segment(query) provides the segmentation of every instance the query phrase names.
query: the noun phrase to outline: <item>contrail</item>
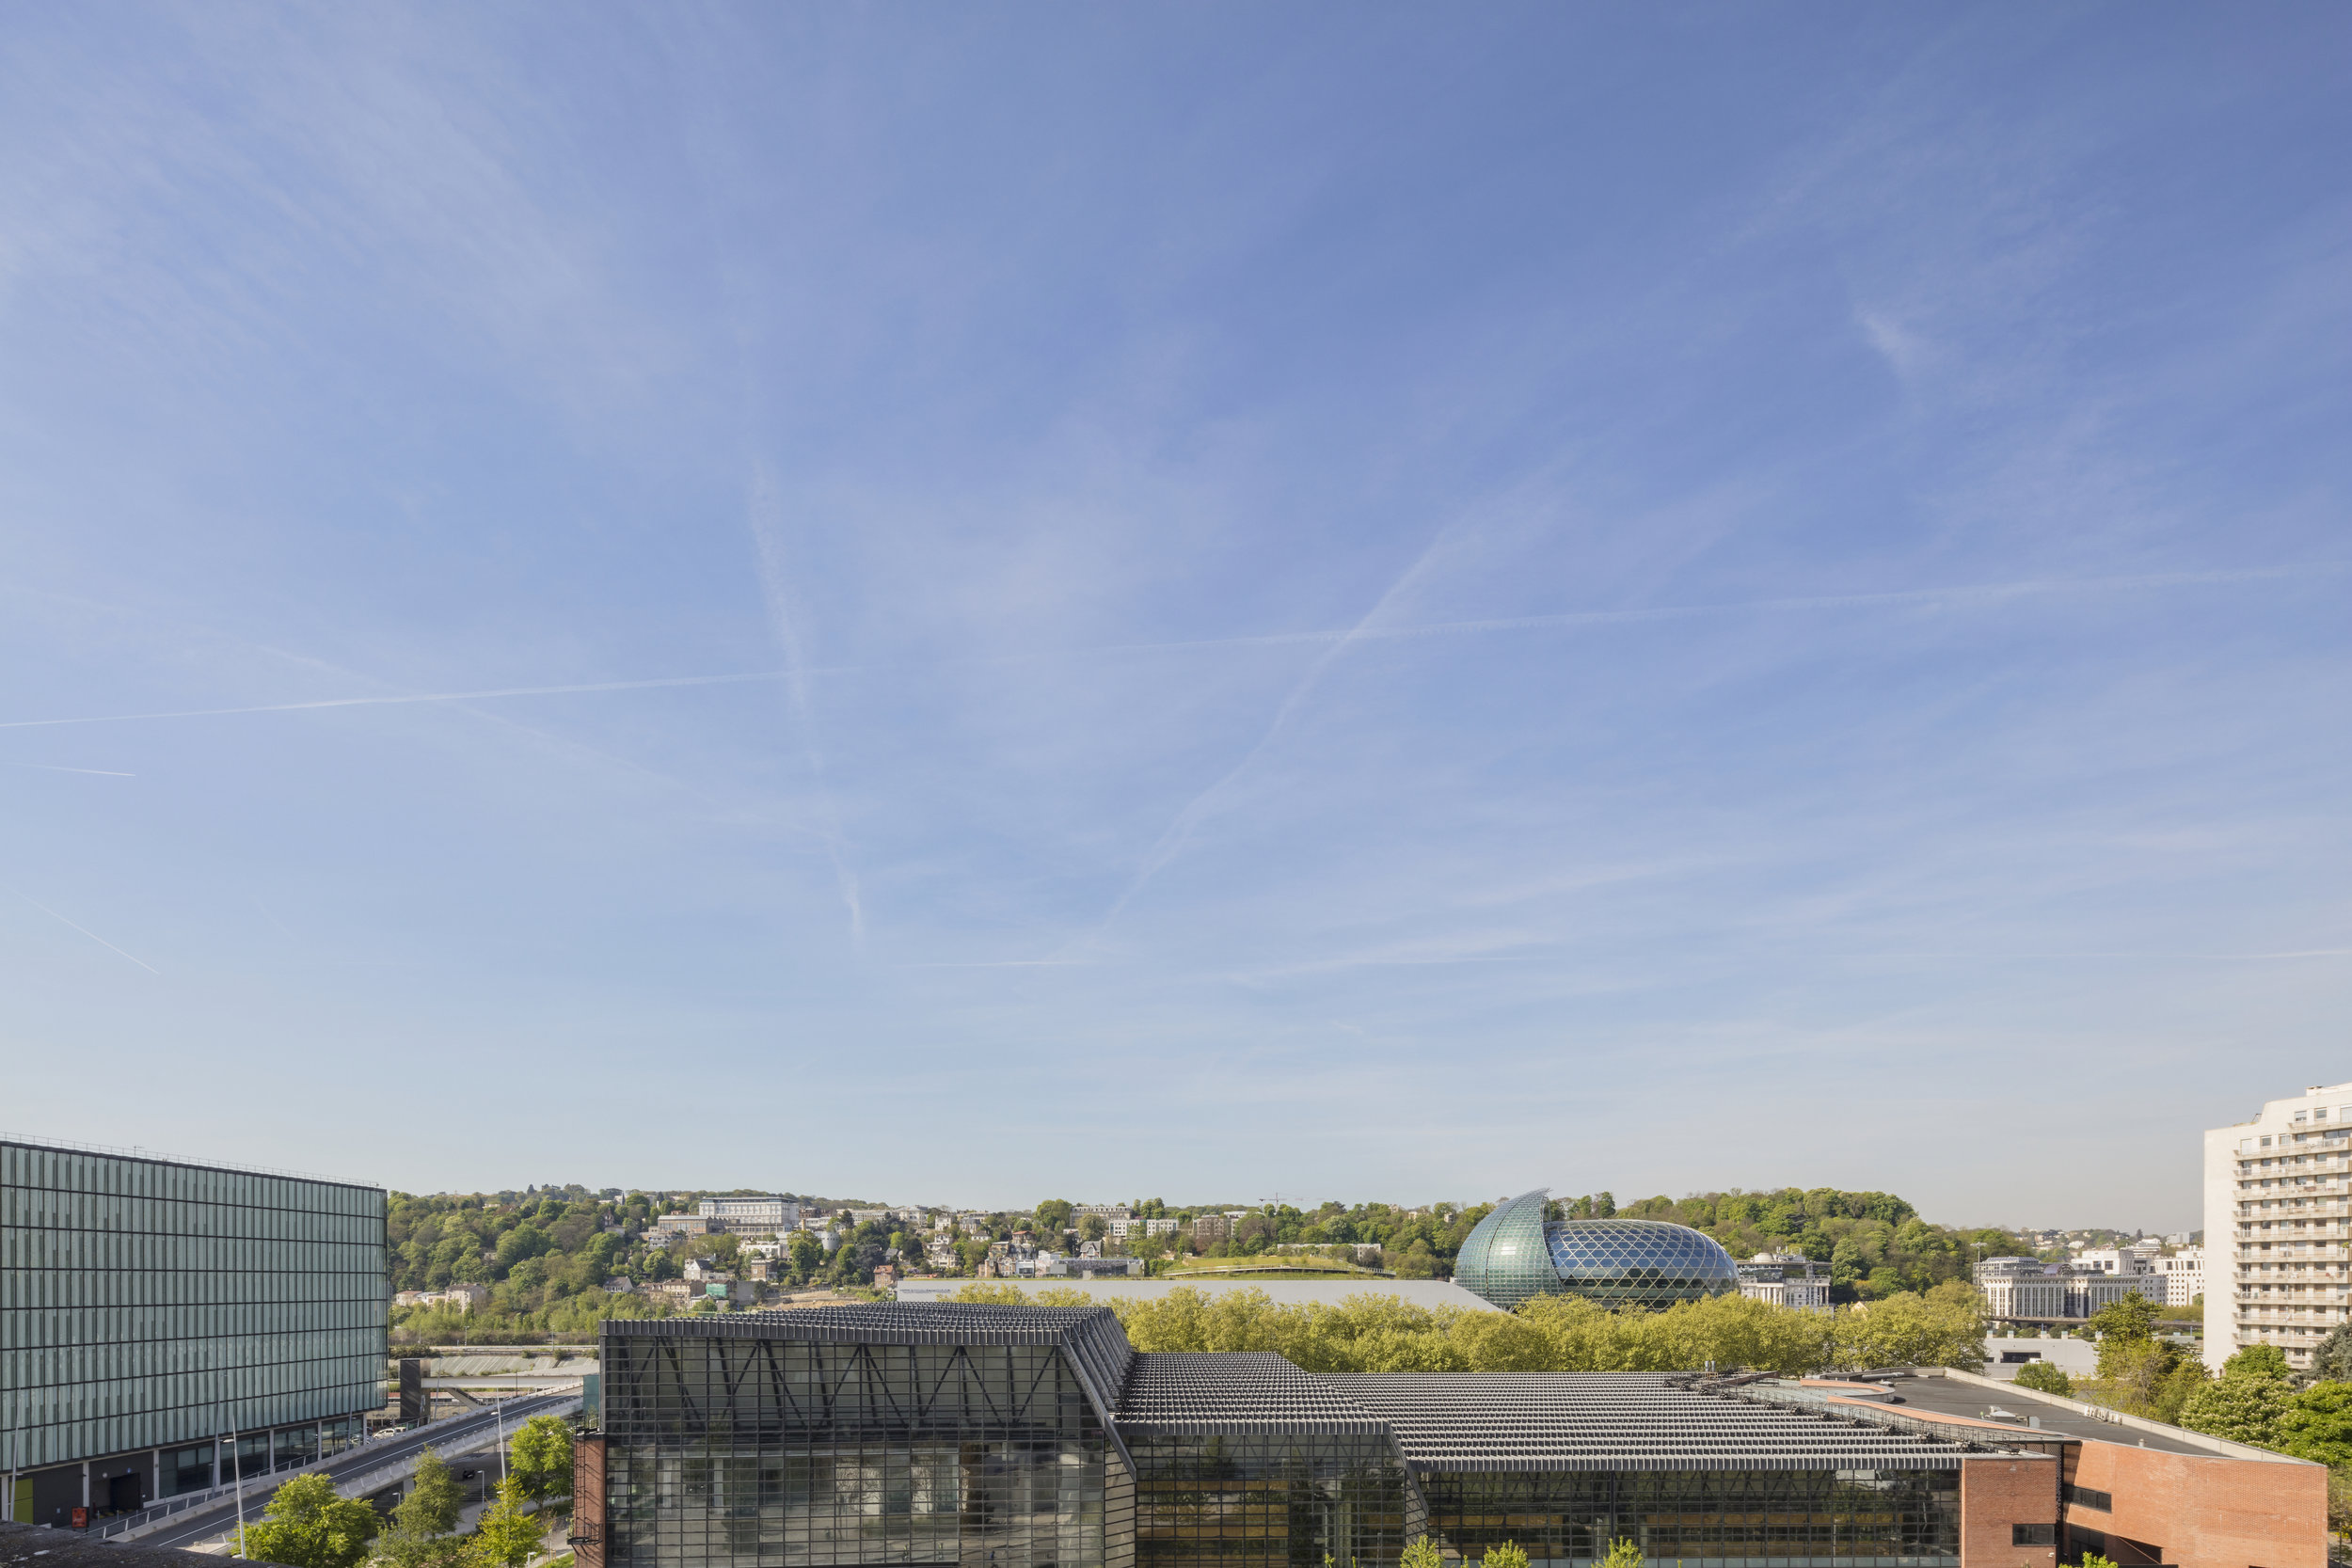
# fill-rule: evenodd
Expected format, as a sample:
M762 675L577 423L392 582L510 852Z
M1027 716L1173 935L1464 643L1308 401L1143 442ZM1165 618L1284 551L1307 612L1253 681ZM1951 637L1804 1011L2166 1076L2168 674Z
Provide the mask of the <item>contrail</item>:
M788 672L766 671L575 684L488 689L462 691L365 696L189 710L172 710L69 718L0 721L0 729L177 719L356 707L459 702L495 698L606 692L771 681L787 678Z
M1104 644L963 658L859 665L803 665L781 669L421 693L358 696L289 703L0 721L0 730L574 694L602 693L769 682L792 683L797 702L805 701L805 681L812 677L938 668L1024 664L1063 659L1232 647L1327 644L1594 626L1779 611L1888 608L1943 603L1975 604L2061 594L2261 582L2344 572L2352 562L2326 562L2286 566L2074 579L2045 579L1871 593L1801 596L1620 610L1592 610L1390 626L1240 634L1211 638Z
M1377 620L1438 557L1454 531L1451 526L1439 530L1429 545L1348 631L1328 639L1327 646L1296 683L1255 744L1224 774L1183 807L1147 854L1132 879L1097 924L1098 932L1106 929L1158 872L1179 853L1213 805L1289 728L1294 718L1334 662L1355 642L1362 640Z
M840 815L830 789L824 753L819 744L797 620L793 613L781 538L782 506L772 474L765 462L755 463L747 501L747 518L771 628L787 663L784 675L793 716L806 761L816 783L820 824L838 888L845 904L853 943L862 943L864 933L862 892L850 860Z
M136 774L110 770L68 767L60 765L45 765L8 760L7 765L20 768L100 776L133 778Z
M19 894L33 906L78 932L148 971L160 976L160 971L95 933L25 895Z

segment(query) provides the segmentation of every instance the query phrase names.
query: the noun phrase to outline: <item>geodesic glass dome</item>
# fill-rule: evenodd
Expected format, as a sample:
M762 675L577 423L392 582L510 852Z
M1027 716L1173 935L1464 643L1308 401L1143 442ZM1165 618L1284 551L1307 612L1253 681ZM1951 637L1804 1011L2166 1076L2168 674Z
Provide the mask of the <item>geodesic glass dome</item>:
M1548 1191L1540 1189L1506 1202L1475 1227L1457 1256L1455 1282L1506 1310L1538 1294L1574 1294L1611 1308L1656 1309L1678 1302L1734 1292L1740 1284L1736 1266L1725 1249L1695 1229L1664 1222L1617 1218L1547 1222L1542 1218Z

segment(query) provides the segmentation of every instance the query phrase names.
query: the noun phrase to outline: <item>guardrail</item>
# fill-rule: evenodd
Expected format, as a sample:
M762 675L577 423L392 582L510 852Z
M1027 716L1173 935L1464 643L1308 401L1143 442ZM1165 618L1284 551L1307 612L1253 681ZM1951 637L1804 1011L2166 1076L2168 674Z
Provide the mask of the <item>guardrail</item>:
M368 1449L395 1439L379 1435L308 1464L246 1477L241 1482L175 1497L143 1510L102 1521L86 1532L87 1538L109 1539L144 1531L185 1512L234 1498L241 1491L259 1485L270 1489L300 1475L323 1472L323 1467L366 1453ZM427 1444L409 1453L334 1478L339 1491L358 1481L414 1464ZM492 1415L492 1420L480 1423L495 1432L499 1424L493 1412L485 1410L464 1420L446 1423L453 1428ZM403 1439L430 1432L430 1425L398 1433ZM562 1390L548 1390L524 1397L538 1397Z

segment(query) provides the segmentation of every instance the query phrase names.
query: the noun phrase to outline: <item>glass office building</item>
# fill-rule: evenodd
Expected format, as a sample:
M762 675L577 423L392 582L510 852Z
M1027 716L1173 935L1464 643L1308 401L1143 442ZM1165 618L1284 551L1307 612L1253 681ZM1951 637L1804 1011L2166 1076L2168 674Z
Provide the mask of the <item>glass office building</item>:
M1590 1568L1618 1538L1699 1568L1963 1568L1963 1539L2045 1539L2058 1514L2058 1464L2046 1453L1986 1448L1769 1400L1695 1377L1657 1374L1482 1373L1313 1375L1271 1354L1136 1354L1107 1309L903 1304L605 1323L603 1430L580 1445L572 1542L580 1568L818 1568L851 1564L1027 1568L1384 1568L1424 1533L1451 1559L1471 1560L1506 1539L1555 1568ZM2009 1467L1964 1505L1963 1466L1981 1458Z
M213 1486L217 1481L305 1464L359 1439L365 1413L381 1407L387 1342L386 1193L368 1186L22 1142L0 1141L0 1466L8 1476L0 1513L24 1523L67 1523L77 1507L93 1516Z
M1454 1282L1506 1310L1540 1294L1573 1294L1613 1308L1656 1309L1679 1302L1735 1292L1740 1284L1736 1263L1720 1244L1695 1229L1663 1222L1616 1218L1564 1221L1545 1220L1547 1191L1540 1189L1503 1203L1473 1227L1457 1255Z

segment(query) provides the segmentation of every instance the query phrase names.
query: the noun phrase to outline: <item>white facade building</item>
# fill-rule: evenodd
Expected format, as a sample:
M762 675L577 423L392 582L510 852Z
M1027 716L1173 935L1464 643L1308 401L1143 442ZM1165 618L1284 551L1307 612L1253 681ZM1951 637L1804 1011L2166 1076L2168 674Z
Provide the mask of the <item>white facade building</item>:
M739 1234L773 1234L792 1230L800 1226L799 1203L773 1196L741 1198L703 1199L699 1205L700 1215L707 1221Z
M2352 1314L2352 1277L2347 1276L2347 1181L2352 1179L2352 1084L2310 1086L2298 1096L2266 1102L2255 1118L2204 1133L2206 1282L2203 1343L2207 1364L2216 1370L2237 1349L2255 1344L2276 1345L2297 1370L2309 1367L2311 1347Z
M2151 1274L2110 1274L2100 1270L2048 1264L2033 1258L2007 1257L1984 1260L1976 1265L1974 1276L1990 1318L2032 1321L2081 1321L2127 1295L2138 1294L2155 1303L2164 1302L2166 1288L2161 1276Z
M2159 1252L2158 1244L2151 1243L2120 1248L2086 1248L2074 1254L2072 1260L2077 1268L2085 1272L2116 1275L2144 1275L2156 1272L2152 1266Z
M2165 1304L2169 1306L2187 1306L2193 1304L2205 1289L2203 1248L2196 1246L2184 1246L2170 1256L2154 1259L2154 1270L2166 1282Z
M1738 1265L1740 1295L1778 1306L1800 1308L1828 1308L1831 1305L1831 1280L1829 1269L1798 1253L1758 1253L1751 1261Z

